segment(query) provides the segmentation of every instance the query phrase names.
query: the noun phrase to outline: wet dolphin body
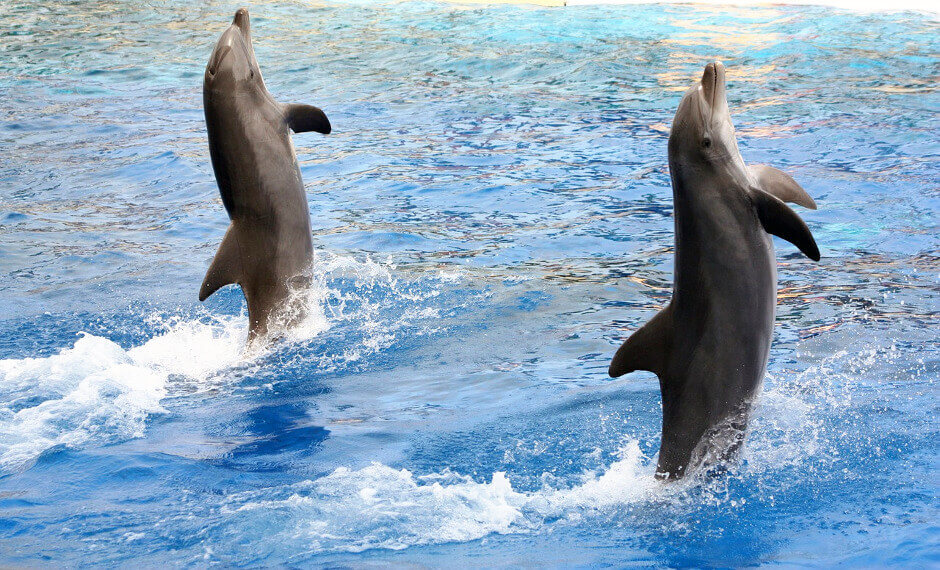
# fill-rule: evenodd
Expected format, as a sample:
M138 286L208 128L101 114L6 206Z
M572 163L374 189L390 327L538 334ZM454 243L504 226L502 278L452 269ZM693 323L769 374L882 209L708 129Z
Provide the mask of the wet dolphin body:
M204 105L211 159L223 203L232 221L200 288L199 299L203 301L221 287L233 283L239 284L247 301L250 324L249 340L267 337L272 324L269 320L284 308L294 285L301 281L312 260L311 230L306 196L290 134L311 131L330 133L331 125L322 110L309 105L277 103L266 88L252 47L248 11L241 8L214 48L204 75Z
M676 244L673 298L667 307L631 336L615 354L608 373L614 378L635 370L651 371L659 377L663 406L662 437L656 476L666 479L679 478L700 465L734 458L742 442L751 404L765 374L773 330L776 301L776 265L771 233L793 243L809 258L819 261L819 250L805 222L783 202L792 202L815 210L816 204L789 175L768 166L746 166L739 152L726 100L724 67L719 63L707 64L701 81L686 93L677 110L668 144L669 165L674 195Z

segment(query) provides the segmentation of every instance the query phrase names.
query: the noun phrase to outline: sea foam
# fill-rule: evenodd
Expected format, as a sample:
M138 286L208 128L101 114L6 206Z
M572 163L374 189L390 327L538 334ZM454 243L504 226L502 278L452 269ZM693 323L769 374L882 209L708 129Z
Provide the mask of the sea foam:
M846 435L827 428L825 421L853 422L844 414L852 398L845 387L854 385L850 373L892 356L892 348L853 354L843 351L821 358L818 363L794 375L769 379L770 386L763 390L740 464L728 465L719 476L701 471L681 481L664 483L654 478L656 457L642 453L639 440L626 436L619 448L618 457L607 466L566 481L546 474L540 488L529 491L517 488L506 473L499 470L482 479L460 474L447 468L424 475L376 462L358 469L341 467L320 478L233 494L225 498L219 510L220 518L213 531L223 537L262 534L272 537L255 553L261 560L289 550L299 557L328 552L359 552L371 549L399 550L414 546L479 540L493 534L540 533L545 526L577 522L591 516L623 518L629 512L649 513L659 509L740 509L751 498L769 503L791 491L802 479L779 476L783 473L811 471L831 466ZM737 488L742 480L763 490L755 497L739 496ZM688 531L681 521L670 527L680 533Z
M601 473L585 472L579 483L567 488L544 484L541 489L531 492L516 490L504 472L494 472L487 483L447 470L426 475L417 475L406 469L396 469L377 462L360 469L339 468L324 477L277 488L261 489L229 496L222 508L224 535L241 536L256 529L275 534L278 539L267 542L273 548L295 548L299 552L357 552L374 548L398 550L418 545L476 540L491 534L504 534L535 531L548 520L577 519L585 513L638 502L663 492L663 486L654 479L651 460L642 454L637 441L630 441L620 449L620 458Z
M204 321L178 321L167 324L167 330L139 346L127 350L106 338L82 332L74 345L48 357L0 360L0 470L9 471L29 466L43 452L57 447L80 448L90 444L102 445L143 436L148 417L167 412L160 402L167 394L173 379L202 380L240 361L246 323L244 317Z
M224 370L261 361L269 352L308 341L338 324L358 332L341 354L301 354L323 370L336 369L386 348L395 341L399 330L418 321L436 322L437 310L426 302L439 296L438 289L399 278L390 264L321 252L316 252L310 286L296 293L291 302L302 312L302 318L271 346L246 346L248 322L246 316L220 317L203 312L199 317L142 316L149 326L160 332L141 345L127 349L104 337L82 332L74 345L48 357L0 360L0 473L27 468L44 452L61 447L73 449L110 444L144 436L148 417L168 413L160 402L169 395L214 387L225 378ZM427 331L417 327L411 334L423 334Z

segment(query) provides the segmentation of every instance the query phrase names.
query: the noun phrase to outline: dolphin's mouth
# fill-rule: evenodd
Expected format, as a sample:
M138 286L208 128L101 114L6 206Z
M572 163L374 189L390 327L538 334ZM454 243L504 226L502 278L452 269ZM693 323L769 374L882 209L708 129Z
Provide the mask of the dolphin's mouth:
M719 96L724 94L725 78L725 68L719 61L706 65L702 78L700 82L705 100L711 107L715 106L716 100Z
M210 77L214 76L227 55L234 49L235 40L229 34L233 32L232 28L236 29L238 33L242 36L249 47L250 52L250 23L248 10L244 8L240 8L236 12L231 25L227 31L223 34L223 41L220 41L213 54L207 67L207 71Z
M702 99L707 105L707 110L703 115L708 115L705 118L709 124L716 114L721 112L725 105L725 67L719 61L707 64L700 81Z
M230 43L226 43L217 47L207 67L207 71L210 76L214 76L227 55L232 51L232 46Z

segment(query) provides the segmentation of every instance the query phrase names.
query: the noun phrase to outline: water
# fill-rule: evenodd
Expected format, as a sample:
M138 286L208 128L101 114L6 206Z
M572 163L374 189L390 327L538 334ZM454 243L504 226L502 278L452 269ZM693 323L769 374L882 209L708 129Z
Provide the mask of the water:
M0 564L5 565L502 565L938 565L938 208L938 25L920 14L859 14L809 7L466 7L443 4L338 5L303 2L252 6L255 47L269 87L279 100L317 104L329 114L335 132L294 136L308 193L317 259L308 321L287 343L251 359L241 356L247 325L239 290L227 287L203 305L195 300L203 274L228 224L209 164L201 105L201 76L213 44L238 6L227 2L47 2L8 0L0 9ZM653 481L661 411L656 377L641 372L615 381L605 375L613 350L670 298L673 234L665 139L680 93L717 57L729 67L729 97L744 157L792 172L821 206L802 214L823 251L818 265L779 240L780 300L771 362L741 463L723 476L664 486Z

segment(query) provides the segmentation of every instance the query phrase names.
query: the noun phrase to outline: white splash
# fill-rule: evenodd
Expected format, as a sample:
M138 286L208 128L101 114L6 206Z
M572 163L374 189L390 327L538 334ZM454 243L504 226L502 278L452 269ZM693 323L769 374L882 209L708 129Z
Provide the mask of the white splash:
M261 528L276 538L265 542L276 548L295 548L303 552L342 551L357 552L372 548L401 549L418 545L475 540L489 535L533 531L547 519L578 518L585 512L607 509L644 500L664 487L654 479L652 465L642 454L636 441L631 441L621 451L621 458L601 474L585 473L581 483L571 488L554 488L547 484L535 492L516 491L504 472L493 473L489 482L475 482L472 478L449 471L420 476L376 462L357 471L341 467L325 477L280 488L263 489L230 496L222 510L227 526L236 526L235 536Z
M318 252L314 261L311 286L299 291L295 299L304 317L283 335L282 342L260 348L246 347L247 317L186 319L154 317L148 319L154 328L165 331L143 344L126 350L109 339L83 333L74 345L50 357L0 360L0 472L28 468L44 451L60 446L76 449L143 437L149 416L166 413L161 401L168 395L217 387L219 372L250 363L285 344L304 343L329 329L333 323L347 322L363 334L340 355L322 356L318 369L337 368L384 349L395 341L397 330L416 320L435 321L436 311L424 302L439 295L437 288L428 290L400 279L391 264ZM348 278L353 289L345 292L329 287L329 279ZM387 299L403 301L396 314L388 316ZM319 358L305 353L304 358Z
M892 358L893 347L851 353L842 351L821 358L818 363L799 373L771 379L758 404L744 453L745 465L735 466L718 478L703 475L665 485L654 478L655 457L644 457L637 440L629 440L621 447L619 458L604 469L586 473L572 486L546 473L541 489L528 491L518 489L504 472L495 472L484 482L448 470L423 476L376 462L361 469L339 468L322 478L285 486L254 490L226 497L217 529L224 536L269 536L258 555L262 557L284 550L300 553L355 552L376 548L399 550L414 546L476 540L490 535L535 532L557 521L576 522L592 514L606 515L639 506L643 511L686 504L736 508L751 497L737 497L729 482L744 478L767 494L761 500L773 501L773 493L784 493L790 484L800 484L801 478L779 480L781 470L825 468L838 454L839 439L847 435L830 425L832 416L850 412L859 377L871 377L871 369Z
M5 471L27 467L44 451L59 446L80 448L90 444L101 445L143 436L149 416L166 412L160 402L166 396L172 379L202 380L240 361L245 327L244 319L227 319L207 323L195 321L170 323L166 332L137 347L126 350L111 340L83 333L73 346L50 357L0 360L0 470Z
M558 490L543 489L541 493L531 496L530 503L537 507L538 512L545 516L564 516L574 510L591 510L606 509L643 500L663 486L654 479L652 465L642 453L637 441L633 440L623 446L619 451L620 459L611 464L609 468L599 475L593 472L585 473L580 485L570 489Z

